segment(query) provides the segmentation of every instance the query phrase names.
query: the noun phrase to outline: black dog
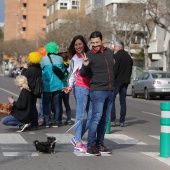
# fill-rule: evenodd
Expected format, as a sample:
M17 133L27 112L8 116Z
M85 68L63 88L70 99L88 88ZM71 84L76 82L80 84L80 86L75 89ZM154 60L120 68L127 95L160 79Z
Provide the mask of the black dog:
M34 146L35 146L37 151L39 152L46 153L56 153L54 151L56 140L56 138L54 137L47 137L47 141L45 142L40 142L37 140L33 141Z

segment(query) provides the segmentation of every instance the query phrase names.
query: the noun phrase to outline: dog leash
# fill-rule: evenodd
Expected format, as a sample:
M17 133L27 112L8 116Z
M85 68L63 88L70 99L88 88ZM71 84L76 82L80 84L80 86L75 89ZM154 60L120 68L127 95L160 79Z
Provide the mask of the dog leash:
M73 128L82 120L85 118L81 118L83 119L80 119L77 123L72 126L65 132L60 135L61 138L63 134L66 134ZM58 141L60 140L56 139L51 145L51 146Z

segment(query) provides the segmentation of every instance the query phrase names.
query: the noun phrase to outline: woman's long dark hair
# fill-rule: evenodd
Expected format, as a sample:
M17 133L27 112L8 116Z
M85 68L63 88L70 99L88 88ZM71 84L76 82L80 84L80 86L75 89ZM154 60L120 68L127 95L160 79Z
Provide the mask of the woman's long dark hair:
M71 59L76 53L76 51L74 47L75 43L75 41L79 39L80 40L81 40L84 45L84 52L87 53L85 52L89 51L89 47L88 47L84 37L82 35L78 35L74 37L68 49L69 59Z

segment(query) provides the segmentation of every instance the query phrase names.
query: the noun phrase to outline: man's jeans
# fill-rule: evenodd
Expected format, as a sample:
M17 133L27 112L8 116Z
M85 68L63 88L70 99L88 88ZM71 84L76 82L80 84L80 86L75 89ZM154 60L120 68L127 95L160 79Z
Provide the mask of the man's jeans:
M53 123L58 123L58 118L60 111L61 106L60 108L61 92L63 91L59 90L59 91L51 92L43 92L43 109L44 119L46 124L49 123L49 118L51 114L51 105L55 106L54 107L54 112Z
M126 111L126 95L128 86L127 82L126 84L124 83L116 83L114 87L114 93L113 104L111 114L111 120L112 122L116 121L116 116L115 101L116 97L119 92L119 98L121 107L120 110L120 117L119 122L122 123L125 121Z
M113 91L92 91L94 92L90 92L90 99L92 103L92 116L89 127L88 136L88 142L87 146L89 147L92 145L98 145L103 143L104 141L104 137L106 129L112 106L113 102L113 98L114 94ZM97 133L97 138L96 136Z
M82 141L82 137L88 129L92 114L91 101L90 103L89 94L89 89L87 89L83 87L79 86L75 86L73 91L76 103L76 113L75 126L74 128L75 132L76 142L80 142ZM87 113L87 117L84 121L85 110Z
M2 124L9 126L20 126L24 124L22 123L15 118L14 116L10 115L8 116L7 116L2 119L1 120Z

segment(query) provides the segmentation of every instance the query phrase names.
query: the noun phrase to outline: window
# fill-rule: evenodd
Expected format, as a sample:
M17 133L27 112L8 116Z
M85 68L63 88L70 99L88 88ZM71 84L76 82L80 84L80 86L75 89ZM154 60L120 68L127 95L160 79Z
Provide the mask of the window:
M27 8L27 3L23 3L23 8Z
M43 19L46 19L46 16L43 16Z
M26 27L22 27L22 32L25 33L26 33Z
M72 9L79 9L80 8L80 4L79 0L75 0L73 1L72 2Z
M42 31L45 32L46 30L46 28L42 28Z
M27 17L26 15L23 15L22 19L24 20L22 21L26 21Z
M43 6L46 7L46 3L44 3Z
M60 9L67 9L67 3L60 3Z

